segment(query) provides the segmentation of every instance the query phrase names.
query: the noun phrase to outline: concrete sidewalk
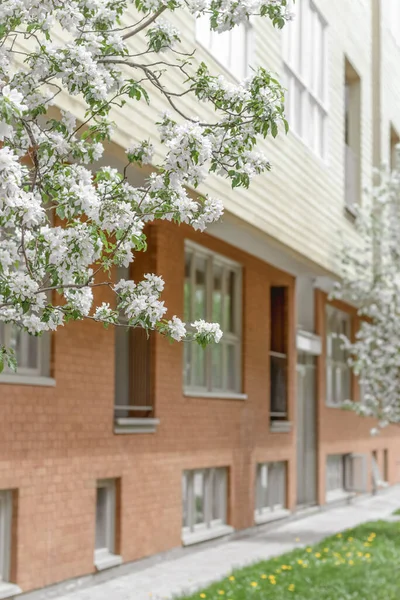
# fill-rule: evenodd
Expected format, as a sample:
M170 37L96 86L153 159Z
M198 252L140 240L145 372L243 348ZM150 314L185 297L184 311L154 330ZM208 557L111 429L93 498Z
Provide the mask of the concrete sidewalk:
M400 508L400 487L395 487L376 496L359 499L352 504L317 512L300 519L282 522L272 527L264 527L250 530L238 538L211 545L203 545L182 553L179 558L168 559L139 570L132 565L132 572L83 589L77 589L61 596L57 596L57 600L153 600L170 599L181 594L195 591L211 582L227 575L232 569L280 554L299 546L312 544L327 536L363 522L381 519L390 519L393 510Z

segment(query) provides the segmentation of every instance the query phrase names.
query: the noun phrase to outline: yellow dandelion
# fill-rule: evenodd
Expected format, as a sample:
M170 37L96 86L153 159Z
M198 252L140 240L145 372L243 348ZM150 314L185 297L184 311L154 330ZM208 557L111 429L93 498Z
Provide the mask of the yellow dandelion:
M365 558L369 559L371 556L369 553L366 553L365 556Z
M341 538L342 536L341 532L340 534L339 532L336 536L337 538Z
M301 565L303 564L303 560L302 559L298 559L297 562L300 566Z
M278 574L282 573L281 572L281 569L277 569L275 572Z
M251 583L252 588L253 587L257 587L258 585L258 583L254 581L252 582Z
M223 590L218 590L218 594L221 595L225 595L225 591Z
M347 541L350 542L352 542L354 538L353 537L349 537Z
M206 599L206 594L204 593L200 593L200 598L204 599L205 597Z
M234 581L235 579L235 577L234 576L230 576L229 579L230 581Z
M262 574L261 577L263 579L267 579L267 575L266 574Z
M308 564L303 564L302 567L304 568L308 568Z
M357 551L357 556L360 557L364 556L363 555L363 553L359 551L358 553Z
M276 579L274 575L273 576L272 574L267 577L270 579Z
M321 556L321 555L318 551L316 554L315 552L315 557L318 558L322 557Z
M276 580L270 580L270 582L272 585L276 585Z
M295 585L293 584L291 584L288 586L288 590L292 592L293 591L295 590Z
M354 561L353 560L349 560L348 563L349 565L353 566L354 565Z
M371 545L371 544L367 542L365 543L364 544L365 547L370 547Z
M311 553L312 552L312 548L306 548L306 552Z
M351 557L352 555L352 553L351 552L347 552L346 555L346 557Z

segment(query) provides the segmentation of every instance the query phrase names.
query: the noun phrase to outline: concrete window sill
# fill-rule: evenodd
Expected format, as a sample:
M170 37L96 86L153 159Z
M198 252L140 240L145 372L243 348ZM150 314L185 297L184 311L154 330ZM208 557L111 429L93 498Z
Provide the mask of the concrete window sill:
M95 551L94 558L94 563L97 570L100 571L120 565L122 562L122 558L120 555L116 555L106 550Z
M256 525L259 525L278 520L286 518L291 514L290 510L286 509L281 509L273 511L266 511L262 513L256 513L254 518Z
M20 587L14 584L0 581L0 599L11 598L22 593L22 591Z
M155 433L160 422L160 419L150 418L128 418L115 418L114 423L114 433L119 434L136 434Z
M53 387L56 385L56 381L54 378L42 376L34 376L3 373L0 376L0 384L4 384L27 385L34 386Z
M327 492L326 497L326 503L332 503L351 498L355 496L355 493L344 490L334 490L330 492Z
M187 389L189 390L184 390L184 396L187 397L210 399L240 400L247 400L248 397L247 394L231 392L212 392L191 390Z
M183 532L182 537L182 545L187 546L218 538L224 536L228 535L234 532L234 528L228 525L222 525L212 528L206 528L198 531L190 532Z
M292 428L292 423L293 422L281 420L283 421L276 420L272 420L271 422L270 420L270 430L271 432L280 433L287 433L291 432Z

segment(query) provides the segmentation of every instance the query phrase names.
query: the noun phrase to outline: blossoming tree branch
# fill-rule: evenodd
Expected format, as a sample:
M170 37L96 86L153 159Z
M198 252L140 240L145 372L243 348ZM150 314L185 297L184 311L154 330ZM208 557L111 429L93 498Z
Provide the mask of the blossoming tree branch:
M196 62L194 53L184 53L176 48L181 36L167 19L175 11L187 11L197 18L208 16L211 30L221 33L248 21L252 14L267 18L280 29L288 17L286 0L135 0L134 4L123 0L1 0L0 13L0 320L36 335L57 328L70 320L91 319L102 323L151 329L176 340L193 339L203 345L221 338L219 324L197 321L189 328L176 316L165 319L166 308L161 298L164 284L161 276L147 273L142 281L111 280L117 267L129 267L135 253L146 249L145 224L156 219L168 219L201 230L221 217L223 206L217 198L189 195L212 173L229 179L233 187L248 186L252 176L271 168L267 160L256 148L258 138L277 134L280 123L285 127L283 93L279 83L262 66L236 86L220 76L213 76L205 64ZM162 97L170 112L159 116L158 131L163 150L161 161L154 162L151 142L138 139L126 151L126 164L123 170L96 165L112 135L111 111L123 111L128 102L149 103L155 93ZM155 168L142 186L136 187L129 182L130 168L149 163ZM72 113L62 111L62 98L76 96L85 105L85 113L78 122ZM184 112L186 95L194 96L199 107L212 107L212 120ZM109 286L115 294L115 303L97 305L93 290L99 286ZM14 367L14 354L0 342L0 371L6 363ZM181 82L175 90L170 88L171 74ZM136 128L132 122L132 138Z
M348 351L350 365L359 381L362 397L360 403L350 399L344 403L344 407L350 408L359 414L377 419L380 428L393 424L400 424L400 276L399 272L400 256L399 234L400 226L400 147L397 146L397 167L391 172L384 169L379 173L379 180L358 210L356 228L359 235L356 242L344 246L342 257L342 280L333 295L348 302L357 307L360 318L360 326L354 340L343 339ZM379 429L373 428L372 433L377 433Z

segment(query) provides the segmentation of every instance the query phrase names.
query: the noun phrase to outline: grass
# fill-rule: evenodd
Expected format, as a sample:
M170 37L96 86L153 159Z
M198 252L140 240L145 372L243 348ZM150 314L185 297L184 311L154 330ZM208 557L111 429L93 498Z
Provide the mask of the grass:
M395 510L394 510L392 514L398 516L400 516L400 508Z
M355 528L325 539L315 546L296 549L279 557L258 563L232 572L230 576L212 585L189 596L181 597L180 600L400 600L400 523L378 521L361 525Z

